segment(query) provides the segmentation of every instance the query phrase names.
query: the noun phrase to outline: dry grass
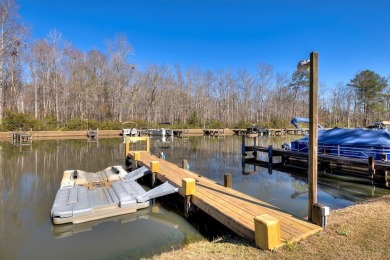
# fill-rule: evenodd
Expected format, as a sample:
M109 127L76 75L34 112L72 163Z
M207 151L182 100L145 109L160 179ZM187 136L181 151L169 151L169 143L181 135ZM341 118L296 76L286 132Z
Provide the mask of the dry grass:
M296 244L289 243L285 246L273 252L256 249L252 243L245 240L239 239L222 238L212 242L206 241L202 241L190 244L181 249L164 253L152 259L389 259L390 255L390 196L386 196L336 211L332 211L329 220L329 224L326 230L310 237Z

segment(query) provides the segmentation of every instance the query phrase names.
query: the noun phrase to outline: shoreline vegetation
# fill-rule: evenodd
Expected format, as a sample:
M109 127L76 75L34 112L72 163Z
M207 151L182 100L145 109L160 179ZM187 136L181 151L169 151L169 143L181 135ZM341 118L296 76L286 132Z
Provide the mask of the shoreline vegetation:
M292 243L288 242L282 247L274 251L264 251L256 248L253 242L248 241L238 237L227 237L217 238L212 241L202 240L192 243L190 243L179 249L172 248L172 250L153 256L152 259L387 259L390 254L390 195L386 195L347 207L342 209L331 211L326 230L311 236L297 243Z
M87 138L87 130L55 130L51 131L31 131L32 137L35 138ZM118 137L122 135L122 130L102 130L98 129L98 137ZM195 129L189 129L185 128L185 129L178 128L177 130L183 130L186 134L195 136L204 134L202 129L199 128ZM17 131L0 131L0 139L7 139L12 138L12 133ZM232 135L234 134L233 130L228 128L224 128L225 132L223 133L226 135ZM89 130L97 130L95 128Z

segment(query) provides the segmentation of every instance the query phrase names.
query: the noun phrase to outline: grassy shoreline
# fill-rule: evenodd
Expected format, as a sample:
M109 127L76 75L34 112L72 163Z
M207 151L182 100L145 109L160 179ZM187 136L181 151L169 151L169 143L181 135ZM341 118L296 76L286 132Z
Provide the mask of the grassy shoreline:
M172 249L172 250L153 257L153 259L387 259L390 255L390 194L383 197L377 198L342 209L331 211L329 218L327 229L295 244L289 243L283 247L275 251L263 251L254 247L254 243L237 237L231 238L220 238L211 242L204 240L189 244L180 249Z

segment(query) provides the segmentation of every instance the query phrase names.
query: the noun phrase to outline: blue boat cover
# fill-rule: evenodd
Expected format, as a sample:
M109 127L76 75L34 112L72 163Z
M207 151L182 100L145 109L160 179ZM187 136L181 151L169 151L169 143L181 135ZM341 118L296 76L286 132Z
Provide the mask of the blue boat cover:
M318 143L321 144L338 145L359 146L363 146L390 147L390 131L380 129L376 130L365 129L357 128L354 129L338 128L337 127L332 129L326 130L318 130ZM298 140L298 142L309 142L309 136L305 136L304 138Z

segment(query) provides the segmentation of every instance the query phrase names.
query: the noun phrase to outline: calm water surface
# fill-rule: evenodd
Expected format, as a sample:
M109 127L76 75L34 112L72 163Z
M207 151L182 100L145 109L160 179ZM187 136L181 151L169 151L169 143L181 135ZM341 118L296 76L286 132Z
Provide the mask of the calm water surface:
M89 143L85 140L76 140L34 141L32 146L18 147L6 141L0 141L0 259L87 259L138 258L150 256L161 251L179 247L188 241L188 237L199 235L198 231L181 216L169 208L159 204L133 214L76 225L51 225L50 211L64 171L71 169L85 170L92 172L99 171L113 165L124 165L124 146L120 138L100 139L98 143ZM192 137L188 139L173 139L170 144L170 148L161 148L161 142L153 138L151 151L155 154L164 153L167 160L180 165L183 159L188 159L191 170L216 181L222 183L224 173L233 174L233 188L270 203L298 217L305 217L307 213L307 182L302 176L275 171L269 174L268 169L247 165L244 169L244 175L241 163L241 137L227 137L222 139L206 137ZM390 193L390 190L359 183L357 179L333 176L319 177L319 187L318 200L334 209L348 206L355 202ZM264 146L273 145L278 146L291 140L278 138L262 138L260 144Z

